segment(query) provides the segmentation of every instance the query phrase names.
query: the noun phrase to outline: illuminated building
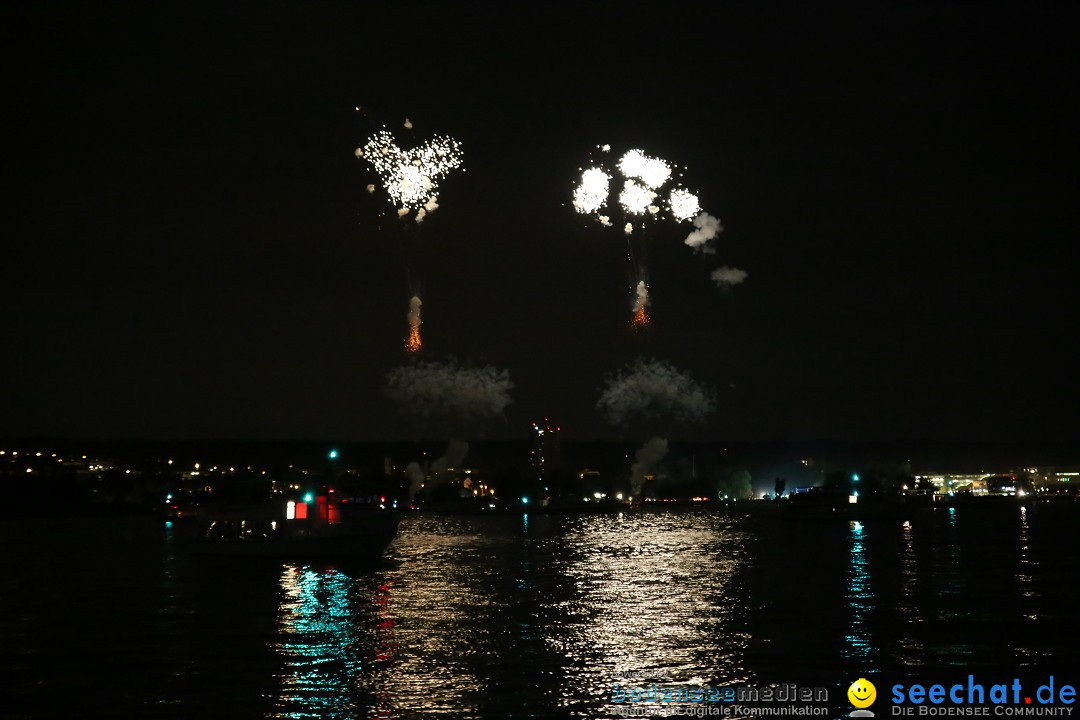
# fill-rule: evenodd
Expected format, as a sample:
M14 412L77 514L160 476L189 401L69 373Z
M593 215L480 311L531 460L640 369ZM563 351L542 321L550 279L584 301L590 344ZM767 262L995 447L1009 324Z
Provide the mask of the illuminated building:
M543 479L548 476L561 465L560 427L551 423L548 418L544 418L542 423L532 423L533 437L532 447L530 451L530 466L533 476L538 479Z

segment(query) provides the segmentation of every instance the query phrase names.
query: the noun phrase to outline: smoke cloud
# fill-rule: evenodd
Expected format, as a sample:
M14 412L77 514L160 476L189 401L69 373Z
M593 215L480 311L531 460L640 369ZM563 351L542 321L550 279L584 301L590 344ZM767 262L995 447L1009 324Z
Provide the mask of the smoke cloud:
M448 445L443 455L432 462L431 469L432 483L442 482L446 477L451 469L458 467L464 460L470 447L468 443L460 440L451 440Z
M742 283L747 278L748 274L745 270L723 266L712 271L710 278L721 288L728 288Z
M507 371L488 366L478 367L462 366L453 361L443 363L435 362L412 363L391 370L386 377L385 393L403 410L415 416L427 419L441 419L464 422L479 421L500 416L511 401L510 392L513 387Z
M644 281L639 281L635 288L634 310L645 309L650 303L648 293L648 287Z
M609 378L596 405L609 423L617 425L626 425L632 420L672 420L683 423L701 422L715 407L715 393L711 388L695 381L689 373L681 372L668 363L654 359L640 358Z
M410 501L415 501L417 495L424 484L425 476L418 463L414 462L409 462L404 471L404 475L409 482L409 493Z
M711 243L723 230L720 220L706 212L703 212L693 219L693 223L696 229L690 232L685 240L685 244L697 251L707 254L712 254L716 252L715 248Z
M668 440L658 437L653 437L634 453L636 462L631 467L631 494L636 497L641 495L646 475L659 463L666 454L668 449Z

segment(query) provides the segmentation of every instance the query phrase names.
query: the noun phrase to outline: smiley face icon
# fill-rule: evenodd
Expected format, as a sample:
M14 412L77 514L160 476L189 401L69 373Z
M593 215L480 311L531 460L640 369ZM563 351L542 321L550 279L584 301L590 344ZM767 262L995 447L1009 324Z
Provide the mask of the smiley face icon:
M854 707L859 708L866 708L873 704L876 698L876 689L874 685L864 678L860 678L853 683L849 688L847 693L849 700Z

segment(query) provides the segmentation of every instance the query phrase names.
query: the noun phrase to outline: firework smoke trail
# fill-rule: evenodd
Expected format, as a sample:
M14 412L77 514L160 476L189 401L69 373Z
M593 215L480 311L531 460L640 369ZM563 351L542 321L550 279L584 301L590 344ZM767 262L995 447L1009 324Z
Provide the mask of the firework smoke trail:
M432 462L431 469L431 476L433 484L444 480L449 473L463 462L467 454L470 447L468 443L458 440L450 440L443 455Z
M640 329L648 325L650 320L646 309L649 302L647 284L643 281L638 281L635 292L634 314L631 322L631 326L636 329Z
M404 471L404 475L409 482L409 498L411 502L415 502L417 495L424 485L425 479L425 474L421 469L419 464L415 462L409 462Z
M420 331L421 321L421 310L422 302L420 298L414 295L410 300L410 308L407 314L407 318L409 326L409 333L405 343L406 352L413 353L419 352L422 348L422 344Z
M642 447L635 451L635 461L631 468L631 484L630 489L632 497L640 497L647 475L663 458L666 454L668 449L668 440L658 437L653 437L645 443Z
M661 422L695 423L703 421L715 408L715 394L712 389L694 380L690 374L678 370L671 365L660 360L640 358L622 369L608 379L596 406L610 424L625 426L632 422L656 423ZM667 453L667 440L661 437L653 437L635 452L635 462L631 469L631 491L633 496L640 496L646 476Z

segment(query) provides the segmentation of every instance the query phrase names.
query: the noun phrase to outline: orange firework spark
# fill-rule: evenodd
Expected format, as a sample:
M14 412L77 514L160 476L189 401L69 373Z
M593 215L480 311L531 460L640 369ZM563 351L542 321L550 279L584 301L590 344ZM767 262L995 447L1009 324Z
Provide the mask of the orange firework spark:
M413 353L419 352L422 348L422 344L420 332L418 325L411 325L409 335L405 343L406 352Z
M650 320L645 308L644 304L639 304L630 323L632 328L637 329L643 328L649 324Z

